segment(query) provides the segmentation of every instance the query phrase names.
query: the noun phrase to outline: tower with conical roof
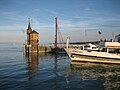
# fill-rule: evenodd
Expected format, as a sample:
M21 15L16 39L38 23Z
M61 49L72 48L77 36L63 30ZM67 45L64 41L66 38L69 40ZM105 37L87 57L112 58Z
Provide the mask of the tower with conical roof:
M29 17L29 22L27 30L27 44L30 44L30 34L32 33L32 29L30 23L30 19Z
M33 30L32 30L30 22L30 18L29 21L27 31L27 44L28 48L27 51L32 52L38 52L39 51L38 47L39 49L39 33L37 31Z

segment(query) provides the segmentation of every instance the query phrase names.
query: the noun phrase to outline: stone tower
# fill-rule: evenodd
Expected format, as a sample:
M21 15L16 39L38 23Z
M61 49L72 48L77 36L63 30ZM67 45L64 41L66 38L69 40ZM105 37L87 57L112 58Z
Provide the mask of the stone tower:
M29 22L27 30L27 44L30 44L30 34L32 33L32 29L30 24L30 20L29 18Z
M37 31L33 30L32 29L30 24L30 20L29 18L29 22L27 30L27 47L28 47L27 51L30 52L38 52L39 50L39 33Z

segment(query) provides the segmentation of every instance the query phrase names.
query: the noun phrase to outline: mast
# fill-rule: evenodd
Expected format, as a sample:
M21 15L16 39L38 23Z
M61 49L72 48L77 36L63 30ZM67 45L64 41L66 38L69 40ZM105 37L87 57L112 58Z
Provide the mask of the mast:
M58 26L57 19L59 18L55 17L55 44L54 45L56 49L57 47L57 38Z

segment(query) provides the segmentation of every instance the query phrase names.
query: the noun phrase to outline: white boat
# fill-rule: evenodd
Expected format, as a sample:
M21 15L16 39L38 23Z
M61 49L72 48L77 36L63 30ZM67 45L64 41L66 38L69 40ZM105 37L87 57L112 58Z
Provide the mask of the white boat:
M78 48L77 49L73 48L65 48L65 50L69 56L72 62L88 62L101 63L116 64L120 64L120 54L118 54L118 52L120 48L120 43L118 42L101 42L99 48L99 50L97 51L92 50L92 49L90 50L89 48L88 50L83 47L82 50Z

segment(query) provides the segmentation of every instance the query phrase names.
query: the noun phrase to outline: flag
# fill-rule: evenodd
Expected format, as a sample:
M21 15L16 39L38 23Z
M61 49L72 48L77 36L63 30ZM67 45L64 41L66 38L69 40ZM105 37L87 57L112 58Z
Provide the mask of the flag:
M101 33L101 31L98 31L99 36Z

